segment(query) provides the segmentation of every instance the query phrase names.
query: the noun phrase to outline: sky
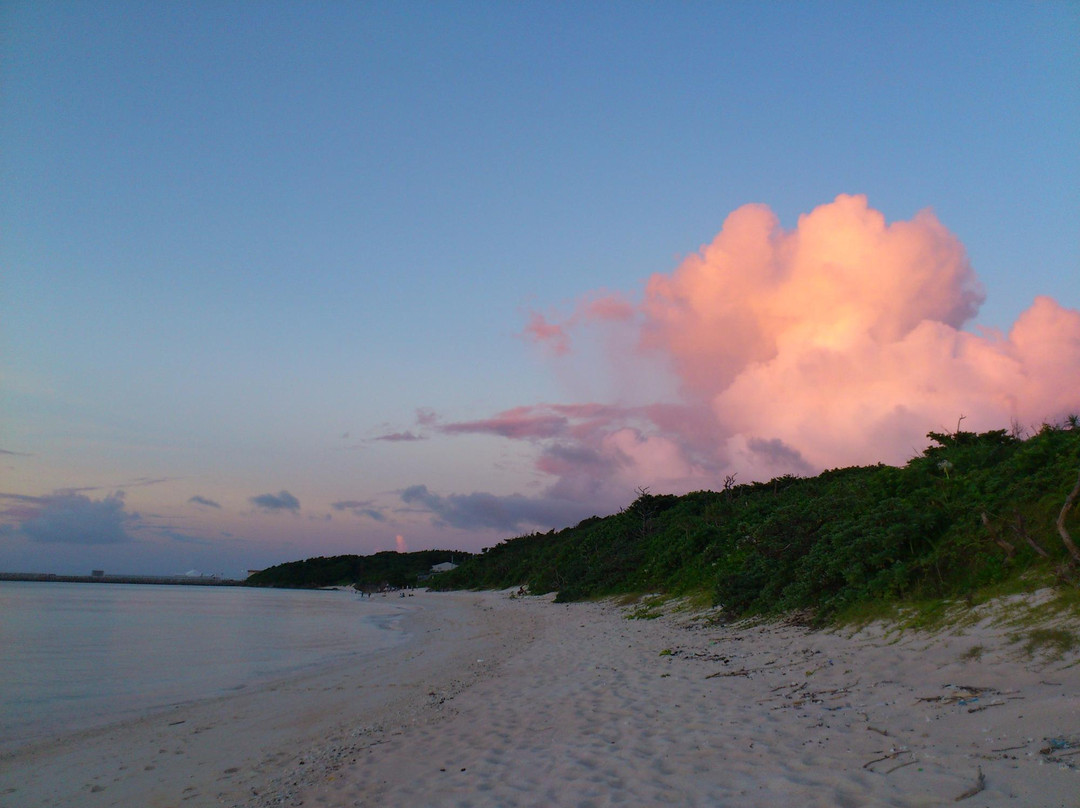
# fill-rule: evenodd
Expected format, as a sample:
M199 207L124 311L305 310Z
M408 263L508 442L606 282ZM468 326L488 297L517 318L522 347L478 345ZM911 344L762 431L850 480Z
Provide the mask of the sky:
M639 491L678 493L856 464L904 463L924 449L927 431L1033 429L1080 411L1080 5L1068 2L190 2L11 2L0 9L0 571L225 574L313 556L438 548L475 551L516 535L555 529L626 507Z

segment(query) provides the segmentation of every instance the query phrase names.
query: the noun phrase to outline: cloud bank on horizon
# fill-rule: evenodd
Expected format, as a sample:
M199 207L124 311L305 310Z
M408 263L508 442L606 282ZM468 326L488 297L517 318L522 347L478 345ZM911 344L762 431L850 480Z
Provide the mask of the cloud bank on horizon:
M536 469L548 483L541 496L438 495L419 485L404 492L405 503L426 508L441 522L464 527L486 526L505 530L530 525L547 526L624 505L638 486L674 493L717 486L731 473L741 481L764 480L787 473L812 474L831 467L881 462L902 463L925 448L927 431L953 428L963 415L965 430L1037 426L1080 410L1080 312L1038 295L1006 334L990 329L962 330L975 316L985 296L963 246L928 209L908 221L889 223L860 195L843 195L803 216L789 232L764 204L744 205L729 215L717 237L670 272L651 275L639 301L621 293L588 293L567 313L555 316L533 313L524 335L544 348L557 369L600 351L628 391L637 384L655 394L651 400L628 403L537 404L521 406L475 421L426 425L445 435L486 434L537 445Z
M77 491L61 491L47 496L39 497L0 493L0 508L5 516L18 518L18 523L0 526L0 536L21 536L32 542L51 544L124 544L134 540L129 529L142 521L139 514L126 511L123 491L113 493L99 500L94 500Z

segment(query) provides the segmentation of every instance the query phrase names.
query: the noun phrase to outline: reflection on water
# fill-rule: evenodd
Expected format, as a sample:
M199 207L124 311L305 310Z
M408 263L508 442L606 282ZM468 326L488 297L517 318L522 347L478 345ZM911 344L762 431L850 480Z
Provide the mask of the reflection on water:
M388 647L402 638L389 615L398 612L388 600L363 601L348 593L216 587L0 582L0 744L44 736L60 728L70 731L133 715L140 710L221 694L301 670Z

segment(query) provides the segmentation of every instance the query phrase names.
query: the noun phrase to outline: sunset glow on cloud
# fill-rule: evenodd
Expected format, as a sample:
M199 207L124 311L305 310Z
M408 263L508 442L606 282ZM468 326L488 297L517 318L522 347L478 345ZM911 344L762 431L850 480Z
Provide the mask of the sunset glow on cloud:
M1067 135L1080 129L1076 4L519 4L231 4L159 14L154 4L17 3L4 18L7 115L1 116L0 319L0 571L237 572L311 556L408 548L476 550L525 531L556 529L627 507L640 487L674 493L858 463L902 463L925 448L929 430L1033 428L1080 410L1080 153Z
M968 430L1037 426L1080 409L1080 313L1039 296L1006 335L961 330L976 314L984 295L962 245L929 210L891 225L860 196L843 195L801 217L794 230L784 230L767 206L747 205L730 214L716 238L669 273L648 278L641 301L632 306L621 297L589 297L561 321L535 317L526 332L539 343L553 343L556 363L574 354L576 341L600 338L626 377L637 365L660 358L678 380L666 403L625 409L593 406L593 418L565 407L518 408L481 423L453 425L445 431L487 430L510 438L550 439L537 468L558 478L552 490L583 495L578 476L602 466L608 473L604 488L649 484L665 490L715 486L724 475L737 472L741 481L878 461L902 463L925 447L927 431L954 428L961 415ZM615 324L623 329L621 337L604 332Z

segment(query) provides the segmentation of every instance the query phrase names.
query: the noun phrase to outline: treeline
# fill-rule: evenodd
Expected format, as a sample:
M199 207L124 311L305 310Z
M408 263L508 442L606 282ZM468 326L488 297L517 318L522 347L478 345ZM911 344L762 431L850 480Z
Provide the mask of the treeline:
M244 583L254 586L290 588L318 588L322 587L356 585L360 588L387 585L399 588L416 585L420 576L427 574L434 565L451 561L458 563L470 557L471 553L445 550L428 550L405 553L386 551L367 556L357 555L344 555L312 558L273 566L253 574Z
M646 490L619 515L590 518L569 529L505 540L430 583L439 588L501 588L524 585L534 594L556 591L560 601L627 593L704 594L733 617L804 610L820 623L870 601L959 596L1034 569L1056 574L1076 583L1077 564L1065 542L1080 533L1080 508L1062 509L1080 485L1080 430L1074 417L1062 426L1046 426L1026 440L1005 431L930 433L933 445L901 468L883 465L835 469L811 478L786 476L764 483L735 485L732 479L723 491L701 491L681 496L651 494Z

